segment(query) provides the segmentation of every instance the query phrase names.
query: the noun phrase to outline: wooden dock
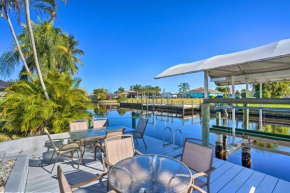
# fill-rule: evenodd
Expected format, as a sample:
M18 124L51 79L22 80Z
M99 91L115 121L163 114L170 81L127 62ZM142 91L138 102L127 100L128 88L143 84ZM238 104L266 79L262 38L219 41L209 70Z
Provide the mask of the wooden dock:
M174 114L179 114L183 116L193 115L195 111L199 111L200 107L200 105L194 104L191 105L187 104L170 104L152 103L134 103L122 102L124 103L120 103L120 107L127 108L143 110L150 111L154 112L157 111L161 113Z
M213 166L217 169L212 173L210 185L211 193L219 192L224 193L233 192L244 193L248 193L252 186L256 187L256 193L271 193L269 192L280 193L289 192L290 186L290 182L279 179L238 165L218 159L214 158ZM57 177L55 169L51 175L49 172L52 166L52 165L41 167L29 167L28 180L26 186L26 192L59 192ZM73 168L69 161L60 163L61 166L70 184L74 184L79 183L88 179L95 175L103 172L103 167L101 161L93 161L93 154L87 151L85 158L86 166L81 165L80 170ZM180 155L182 151L182 148L180 148L173 150L171 145L163 146L162 141L145 135L145 139L148 149L146 150L143 144L139 142L139 146L135 143L136 149L145 154L159 154L177 158L180 159ZM106 177L100 180L81 188L74 190L74 192L95 192L106 193ZM99 154L97 158L101 158Z

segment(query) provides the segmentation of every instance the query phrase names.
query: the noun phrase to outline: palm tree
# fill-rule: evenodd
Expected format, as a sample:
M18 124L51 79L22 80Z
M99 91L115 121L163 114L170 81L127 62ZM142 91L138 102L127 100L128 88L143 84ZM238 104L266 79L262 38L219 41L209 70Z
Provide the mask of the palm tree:
M29 0L24 0L25 10L26 21L28 29L29 36L30 38L30 42L33 53L34 60L37 72L41 86L43 90L45 96L47 100L49 100L49 96L46 89L43 79L41 69L40 71L40 67L37 55L36 47L33 33L32 26L30 18ZM54 5L55 5L55 1L53 0L44 0L42 1L49 2L54 2ZM52 15L55 16L55 9L53 13L52 11ZM64 1L67 2L68 2L68 0ZM56 6L52 6L55 8Z
M126 90L122 87L119 87L117 92L121 93L125 91Z
M44 93L46 99L49 100L49 96L47 92L46 87L44 83L38 59L37 54L35 42L33 32L30 18L29 1L30 0L25 0L25 9L26 21L28 29L28 32L30 37L30 41L31 47L33 51L33 54L35 65L39 79L40 83Z
M136 91L137 95L137 99L138 99L138 95L140 91L141 93L143 91L143 87L139 84L137 84L133 86L133 90Z
M52 24L47 21L43 21L38 25L32 24L36 47L38 55L40 67L42 71L42 75L46 77L48 70L53 70L63 72L68 72L74 75L78 70L78 65L83 65L81 61L78 57L84 54L82 50L78 49L78 41L74 39L74 37L63 32L60 28L56 28L52 26ZM34 63L34 58L32 50L30 44L30 38L27 32L27 27L25 26L23 31L18 37L21 43L20 45L23 53L25 57L28 67L32 72L36 71ZM17 59L19 58L18 53L13 47L8 50L1 56L0 61L0 69L2 66L6 67L8 63L10 68L11 72L18 62ZM26 78L20 72L21 80ZM26 71L23 67L22 72Z
M181 92L185 92L189 90L190 90L190 85L188 83L184 82L180 83L178 87L179 87L179 91Z
M22 1L18 0L0 0L0 17L4 18L7 21L12 35L18 51L19 52L15 58L20 58L23 64L25 70L30 77L31 77L31 73L28 66L18 40L15 34L15 33L9 14L10 11L14 11L16 13L18 24L20 21L20 16L22 5ZM37 13L46 14L48 13L50 16L50 21L54 19L55 16L56 8L55 0L35 0L31 2L31 6ZM10 74L10 71L14 66L11 67L9 62L5 65L2 65L0 71L5 75ZM7 57L11 56L12 55L7 55Z
M16 12L18 20L19 22L20 14L20 2L17 0L11 0L9 1L5 0L1 0L0 5L0 16L7 20L9 27L15 43L19 52L20 59L21 59L25 68L26 72L30 75L30 71L28 67L22 52L18 41L16 35L11 21L9 15L9 11L13 10ZM1 71L3 72L3 68L1 68ZM4 68L5 70L6 72L7 68ZM3 73L4 74L6 74L7 73Z

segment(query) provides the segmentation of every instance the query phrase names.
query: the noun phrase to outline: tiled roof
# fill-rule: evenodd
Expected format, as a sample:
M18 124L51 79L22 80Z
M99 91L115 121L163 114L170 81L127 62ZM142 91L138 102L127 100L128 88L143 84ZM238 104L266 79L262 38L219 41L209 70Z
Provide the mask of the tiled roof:
M183 92L186 93L204 93L204 87L200 87L189 91ZM216 90L210 89L208 89L208 93L223 93L221 92Z

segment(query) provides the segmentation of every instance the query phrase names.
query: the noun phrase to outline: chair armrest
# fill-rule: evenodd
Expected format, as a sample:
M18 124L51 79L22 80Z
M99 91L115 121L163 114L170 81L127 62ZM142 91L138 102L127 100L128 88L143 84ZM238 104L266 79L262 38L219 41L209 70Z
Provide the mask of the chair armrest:
M105 156L104 158L103 158L106 163L109 167L113 166L107 159Z
M139 155L144 155L140 152L141 151L135 150L135 154L136 153Z
M206 191L205 191L199 187L194 185L191 185L190 188L190 192L193 192L191 191L196 190L201 193L206 193Z
M192 176L192 180L194 180L194 179L202 176L206 176L207 174L203 172L199 172L201 173L197 173L193 175Z
M96 176L91 179L87 180L88 181L83 182L70 186L71 189L74 189L79 187L84 186L94 181L98 180L106 175L107 175L107 173L103 173L101 174Z

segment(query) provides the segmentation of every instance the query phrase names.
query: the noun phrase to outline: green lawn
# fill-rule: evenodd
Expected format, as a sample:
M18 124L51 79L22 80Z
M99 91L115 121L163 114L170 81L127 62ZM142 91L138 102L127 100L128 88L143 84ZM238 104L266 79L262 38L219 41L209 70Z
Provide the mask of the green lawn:
M169 104L173 104L182 105L183 103L187 105L196 104L201 104L203 101L203 99L197 98L187 98L181 99L183 98L178 98L176 99L154 99L155 104L156 103ZM288 105L289 104L284 105L286 104L263 104L263 107L276 108L290 108L290 104ZM137 103L141 103L141 99L126 99L128 100L122 102ZM260 104L249 104L249 107L260 107ZM153 103L153 99L147 99L148 103ZM143 99L142 102L145 103L146 103L146 99ZM243 106L243 104L238 104L239 106ZM215 104L210 104L213 105Z
M271 108L290 108L290 103L289 105L287 104L264 104L261 106ZM249 104L249 107L260 107L260 104ZM238 106L243 106L243 104L238 104Z
M155 103L170 104L180 105L185 104L189 105L194 104L198 104L202 103L203 99L197 98L187 98L181 99L183 98L179 98L175 99L154 99L154 101ZM136 103L141 103L141 100L142 100L143 103L146 103L146 99L128 99L127 100L123 102ZM153 103L153 99L147 99L148 104L149 103Z

